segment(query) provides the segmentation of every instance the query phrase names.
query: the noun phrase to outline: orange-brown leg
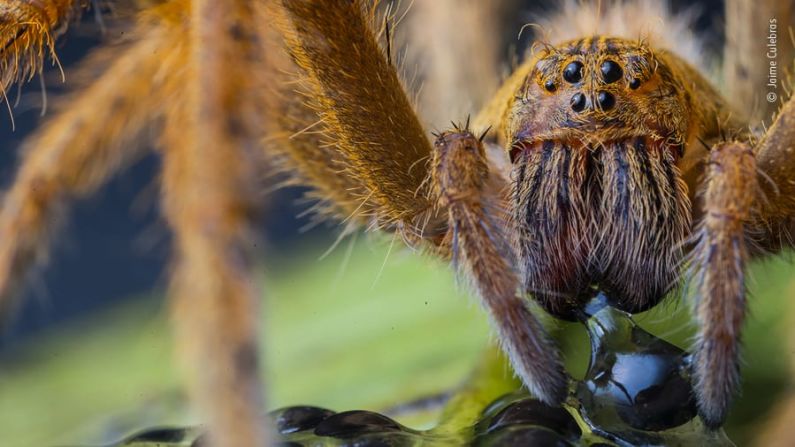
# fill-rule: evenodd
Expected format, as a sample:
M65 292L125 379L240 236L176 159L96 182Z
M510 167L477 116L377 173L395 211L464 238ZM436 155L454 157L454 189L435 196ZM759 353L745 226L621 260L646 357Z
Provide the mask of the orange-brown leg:
M168 90L168 74L179 67L182 61L180 51L184 49L180 35L158 23L142 23L135 34L137 40L120 47L104 49L88 65L93 68L107 66L103 73L85 88L61 100L60 109L25 145L21 165L11 189L5 193L0 214L0 310L7 310L17 288L32 266L46 258L48 241L61 219L61 212L69 199L86 195L100 187L109 176L142 154L145 147L141 141L148 124L162 114L162 99Z
M426 182L427 159L431 154L430 147L393 70L375 41L375 34L367 27L368 13L360 1L349 2L335 1L318 10L316 2L304 0L282 0L289 20L288 45L293 56L306 75L304 91L311 95L308 108L316 111L322 121L313 126L310 118L303 119L310 131L323 130L322 138L299 132L296 138L323 140L337 153L330 158L337 161L333 168L356 180L367 196L362 212L377 218L414 224L413 219L435 205L447 218L447 241L434 240L442 245L442 251L450 250L465 273L471 279L494 323L505 350L509 352L517 372L532 391L548 402L560 402L565 394L566 380L556 350L548 341L542 328L518 294L517 275L513 268L504 201L506 190L494 186L501 178L493 175L487 185L458 184L473 179L440 180L447 174L460 174L459 167L483 175L488 169L479 141L480 157L461 166L452 161L439 165L439 154L459 154L462 148L437 149L434 153L434 179ZM447 199L457 195L453 190L468 189L470 200ZM311 151L293 152L292 157L306 158L306 154L319 154L315 146ZM322 184L324 188L335 188L327 178ZM442 188L433 193L427 190L426 185ZM301 108L291 110L300 117ZM319 171L304 169L314 175ZM319 159L330 159L324 153Z
M352 225L367 225L366 212L361 212L367 197L366 190L358 179L346 173L348 159L336 149L333 136L317 112L319 108L318 99L321 95L314 84L305 80L297 67L280 58L281 71L273 70L271 76L274 81L268 89L273 92L275 112L272 121L276 128L267 137L263 146L266 158L278 171L288 176L286 181L287 185L308 185L312 188L306 195L317 202L313 209L317 218L334 217L349 221Z
M167 217L177 233L177 260L173 281L173 310L182 352L190 361L188 377L194 378L194 397L207 418L214 446L249 446L265 444L257 360L256 293L246 256L251 237L247 229L257 185L250 170L259 164L246 157L257 142L251 129L261 123L264 108L247 81L254 78L247 70L252 60L263 61L253 29L261 15L246 13L249 1L217 4L197 1L190 9L187 0L172 0L143 11L129 43L102 51L88 67L106 67L100 78L92 77L87 87L62 100L63 107L30 141L15 183L5 197L0 219L0 304L8 304L7 297L30 264L45 253L47 236L52 230L59 210L70 198L91 193L122 166L141 154L150 124L164 122L164 198Z
M756 165L751 147L738 141L716 145L711 151L707 172L707 182L704 197L704 217L697 234L697 245L693 252L694 286L696 296L695 311L699 327L693 361L700 414L709 427L718 427L723 423L739 381L739 347L740 333L746 309L746 284L745 271L749 252L746 240L747 225L753 220L758 191Z
M260 51L256 28L266 24L256 22L252 4L243 0L194 0L191 5L189 24L190 57L182 74L185 87L174 95L174 108L168 113L162 144L164 167L162 182L166 218L175 233L175 253L170 295L172 319L175 326L178 352L185 360L193 398L207 423L209 444L216 447L243 447L264 446L267 441L267 430L262 418L264 409L259 365L258 308L259 293L252 261L252 221L258 200L256 129L256 113L264 106L251 90L252 82L246 61L254 57L269 57Z
M340 171L359 184L367 198L358 209L365 216L410 227L418 222L414 219L433 207L446 217L447 239L433 239L444 251L451 250L453 258L472 281L494 323L503 347L510 355L516 371L532 391L547 402L558 403L565 397L566 379L556 349L548 340L541 325L518 295L518 276L515 272L504 200L507 194L500 176L489 174L481 143L464 131L455 134L477 146L479 157L462 161L455 158L468 149L456 143L439 142L433 154L431 181L426 179L431 148L401 86L394 69L376 43L376 35L368 26L370 12L358 1L319 2L308 0L281 0L288 19L282 24L291 54L305 74L303 91L311 96L307 102L320 118L315 126L301 109L291 109L298 115L304 114L305 129L322 130L322 138L300 132L295 136L305 141L324 141L337 153L329 157L315 148L286 155L299 158L295 164L314 176L323 169L316 165L310 169L305 159L308 154L317 154L319 159L334 160L327 175ZM322 181L322 188L336 189L330 178ZM462 172L471 173L474 177L461 178ZM472 184L479 175L485 183ZM440 233L422 233L427 238ZM292 131L301 130L301 126L293 126ZM445 181L448 175L459 176Z
M329 175L343 175L356 179L364 196L360 198L357 213L383 227L399 226L410 227L418 215L429 209L430 203L422 187L426 175L425 162L430 155L431 147L393 66L378 44L379 35L371 25L375 12L361 0L281 0L287 20L281 20L282 32L286 34L288 48L297 65L303 70L311 93L320 93L311 100L322 123L327 144L331 144L339 155L341 166L333 168ZM293 157L303 156L294 152Z
M707 169L707 182L704 197L704 218L697 234L697 245L693 251L694 288L697 296L696 313L700 328L695 351L694 362L700 410L705 421L712 426L720 425L725 419L731 399L738 386L738 364L740 331L746 309L746 287L745 268L749 257L773 253L793 244L792 232L795 218L795 99L790 98L780 110L774 122L755 147L743 142L720 143L712 149Z
M492 322L502 348L510 360L516 374L534 395L551 405L562 404L567 392L567 377L557 349L549 339L542 325L529 309L529 303L519 296L520 283L512 240L507 198L507 185L497 173L489 172L483 143L466 129L455 129L441 134L435 143L431 171L431 185L439 205L448 215L448 237L454 264L471 282Z
M783 245L792 245L791 235L781 235L781 231L788 231L792 229L792 223L795 216L795 99L790 98L781 109L776 119L762 139L755 150L760 175L759 184L764 196L760 204L762 208L761 218L771 231L765 242L770 248L775 249Z

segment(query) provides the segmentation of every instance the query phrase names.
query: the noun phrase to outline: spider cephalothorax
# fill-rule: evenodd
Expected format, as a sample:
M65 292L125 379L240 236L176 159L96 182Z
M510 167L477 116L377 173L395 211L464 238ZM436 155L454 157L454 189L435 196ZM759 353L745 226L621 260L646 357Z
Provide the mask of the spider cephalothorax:
M655 305L676 282L683 246L691 221L688 191L677 165L691 140L708 137L696 117L702 117L703 109L685 83L684 63L668 53L656 54L643 42L595 36L544 48L536 53L529 72L512 106L506 128L507 140L512 142L510 155L515 168L515 220L519 228L519 244L525 266L525 288L549 310L559 315L569 313L578 303L588 299L592 285L607 290L621 308L637 312Z

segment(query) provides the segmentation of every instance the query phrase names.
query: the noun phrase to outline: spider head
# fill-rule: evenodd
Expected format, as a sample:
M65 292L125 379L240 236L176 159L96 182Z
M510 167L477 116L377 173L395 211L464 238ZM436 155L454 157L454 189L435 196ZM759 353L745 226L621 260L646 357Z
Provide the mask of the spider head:
M609 294L618 308L635 313L657 304L677 280L682 243L689 232L691 216L688 190L678 168L690 132L695 132L699 126L691 124L695 101L687 86L679 60L662 53L655 54L642 42L613 38L593 37L539 49L531 61L507 121L507 133L514 170L515 220L518 224L520 247L526 290L555 315L563 316L582 305L595 287Z
M541 46L535 52L532 68L516 96L508 131L511 139L525 147L549 140L576 142L572 147L583 146L594 147L606 142L641 137L672 146L681 146L687 131L687 91L677 81L670 68L653 54L650 48L641 41L596 36L564 43L557 46ZM515 158L522 146L512 150L511 159Z

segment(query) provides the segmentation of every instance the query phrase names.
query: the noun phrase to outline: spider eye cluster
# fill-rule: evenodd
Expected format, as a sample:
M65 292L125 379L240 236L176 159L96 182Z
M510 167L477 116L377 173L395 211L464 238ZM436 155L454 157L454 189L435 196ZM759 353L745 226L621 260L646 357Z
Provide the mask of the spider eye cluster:
M621 65L616 61L608 59L602 62L599 68L601 79L605 85L615 83L622 79L624 74ZM580 84L584 77L585 65L580 61L572 61L563 68L562 77L567 83L574 85ZM608 91L604 90L597 91L595 99L599 110L605 111L610 110L615 106L616 100L614 95ZM585 111L588 106L588 98L581 92L577 92L571 97L570 102L571 107L574 112L579 113ZM548 88L547 91L553 91Z
M532 67L518 90L516 98L521 100L520 106L542 102L548 106L535 111L524 107L523 113L538 115L539 127L545 127L543 114L549 115L549 110L554 110L564 128L588 125L609 119L620 121L619 117L613 116L619 111L628 111L626 117L635 115L632 111L640 105L640 92L653 92L653 86L661 80L656 74L660 66L652 51L643 44L612 37L595 36L571 41L554 46L544 45L535 53Z
M589 72L588 66L580 60L574 60L567 63L561 68L554 69L555 64L551 62L539 64L545 74L539 82L547 93L556 93L561 87L556 80L561 79L566 84L578 89L587 83ZM602 111L612 110L616 104L616 96L607 89L601 89L590 95L579 91L572 94L569 103L572 111L580 114L590 108L595 108ZM627 73L621 63L613 59L608 58L595 65L593 75L598 79L598 85L608 86L622 81ZM640 88L642 82L640 78L633 75L633 71L629 70L627 87L632 90Z

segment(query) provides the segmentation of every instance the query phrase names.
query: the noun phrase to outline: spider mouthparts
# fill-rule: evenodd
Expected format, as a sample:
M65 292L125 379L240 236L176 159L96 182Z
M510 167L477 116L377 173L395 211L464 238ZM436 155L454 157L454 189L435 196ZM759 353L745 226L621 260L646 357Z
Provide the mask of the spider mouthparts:
M564 319L576 319L576 313L586 302L592 286L611 291L612 305L629 312L640 312L653 306L665 296L678 274L677 260L682 255L680 242L689 234L691 214L686 187L677 170L675 146L649 135L617 140L595 141L553 139L549 140L520 140L511 147L513 170L514 216L520 227L521 236L519 247L525 275L525 289L550 313Z

